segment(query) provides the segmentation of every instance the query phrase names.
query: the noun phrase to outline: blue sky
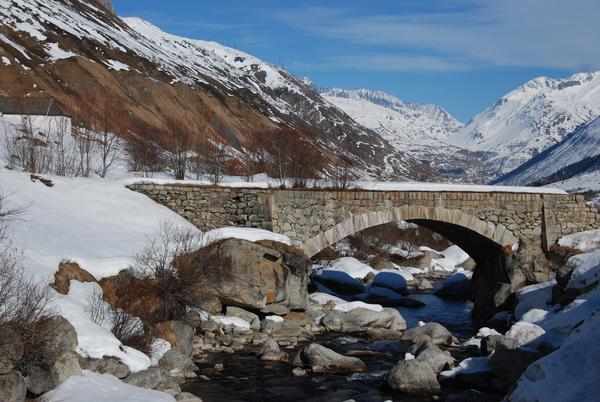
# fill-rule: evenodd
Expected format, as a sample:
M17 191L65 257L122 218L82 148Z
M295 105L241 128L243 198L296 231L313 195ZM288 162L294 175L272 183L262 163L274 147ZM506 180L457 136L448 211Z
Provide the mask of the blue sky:
M280 64L297 76L309 76L319 87L368 88L383 90L405 100L440 105L461 120L466 121L496 101L499 97L530 79L540 76L564 77L576 72L600 69L600 47L596 44L600 34L600 0L332 0L328 1L242 0L203 1L191 0L113 0L119 16L136 16L147 20L168 32L188 37L215 41L243 50L271 63Z

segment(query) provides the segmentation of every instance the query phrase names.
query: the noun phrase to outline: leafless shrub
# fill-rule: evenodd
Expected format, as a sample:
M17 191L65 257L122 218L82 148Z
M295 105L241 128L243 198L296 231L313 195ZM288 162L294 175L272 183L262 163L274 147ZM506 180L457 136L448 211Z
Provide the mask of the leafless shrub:
M131 171L142 173L144 177L151 177L154 172L159 172L163 170L165 166L162 149L154 142L141 136L133 135L126 144L125 150L129 157L129 166Z
M151 240L141 253L136 256L136 265L130 269L136 277L146 279L146 285L156 296L158 301L155 307L155 317L161 317L165 320L174 319L180 319L185 313L186 307L195 304L195 287L201 279L201 271L192 269L176 269L174 264L194 251L198 248L201 240L197 234L191 230L181 229L169 222L162 222L160 235L156 238Z

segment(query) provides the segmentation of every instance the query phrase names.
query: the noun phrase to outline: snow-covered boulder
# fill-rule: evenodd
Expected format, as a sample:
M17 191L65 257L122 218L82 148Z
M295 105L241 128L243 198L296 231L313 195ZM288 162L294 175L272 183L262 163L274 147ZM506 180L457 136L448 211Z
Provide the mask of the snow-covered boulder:
M323 269L322 270L314 271L310 277L312 281L323 285L332 291L339 294L357 294L365 292L365 285L361 282L345 272L339 270Z
M461 270L460 272L456 272L446 279L439 290L434 293L439 297L446 298L471 298L471 273L467 271Z
M597 229L576 233L562 237L558 242L559 246L567 247L585 252L588 252L600 248L600 229Z
M524 287L520 289L516 292L518 303L515 309L515 315L517 319L521 319L522 316L530 310L535 308L538 309L548 309L547 303L549 302L552 296L552 289L556 284L556 280L551 280L553 281L536 284Z
M566 288L569 289L583 289L600 281L600 249L592 252L579 255L570 258L567 262L567 266L572 269L570 278Z
M387 288L391 290L404 296L408 295L407 286L407 280L404 274L401 272L386 271L377 273L374 277L371 286L374 287ZM413 276L409 274L411 278Z

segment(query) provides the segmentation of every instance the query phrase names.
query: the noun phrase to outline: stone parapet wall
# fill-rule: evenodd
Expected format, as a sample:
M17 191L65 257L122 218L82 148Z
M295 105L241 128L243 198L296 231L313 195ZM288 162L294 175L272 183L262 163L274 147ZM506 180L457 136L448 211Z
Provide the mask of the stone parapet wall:
M199 186L173 184L165 185L146 183L139 183L129 186L130 189L146 195L158 203L171 209L188 220L203 231L226 226L235 226L257 228L272 230L270 199L270 189L238 189L208 186Z
M342 235L363 227L383 223L395 218L414 219L445 220L475 230L496 241L522 237L532 238L548 247L564 235L600 227L600 212L586 204L582 196L547 194L513 193L370 191L357 190L337 191L317 189L312 190L280 189L232 188L178 184L164 184L140 183L129 186L133 190L140 192L175 211L204 231L225 226L237 226L261 228L287 235L298 245L334 229Z

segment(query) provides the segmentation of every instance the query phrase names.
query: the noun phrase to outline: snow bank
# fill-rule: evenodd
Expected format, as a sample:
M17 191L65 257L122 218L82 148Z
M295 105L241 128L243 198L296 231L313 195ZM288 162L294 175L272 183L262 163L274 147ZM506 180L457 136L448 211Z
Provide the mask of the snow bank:
M224 227L222 228L214 229L203 234L200 247L204 247L212 243L225 239L240 239L254 242L268 240L291 245L291 240L286 236L265 230L252 228L232 227Z
M124 383L112 375L104 374L99 374L85 370L82 376L72 376L55 389L45 394L38 399L41 402L112 402L117 401L140 402L174 402L175 400L171 395L161 392L138 387Z
M398 191L431 192L473 192L496 193L519 193L542 194L567 194L565 190L554 188L542 187L503 186L442 183L416 182L385 182L363 181L354 181L349 183L348 188L353 189L373 191ZM281 187L281 180L271 178L261 175L250 182L241 177L227 176L217 185L222 187L243 188L277 188ZM171 179L152 178L142 179L131 179L129 184L140 183L167 184L181 184L214 185L210 180L193 180L179 181ZM331 182L326 180L312 181L308 187L321 188L327 188L331 186ZM293 184L293 180L289 179L288 187Z
M69 178L50 176L54 183L54 187L47 187L39 182L32 182L28 174L0 169L0 188L4 194L9 194L10 204L26 208L20 220L9 226L9 234L15 246L25 251L23 264L36 280L46 281L51 278L62 260L74 260L98 279L116 274L134 262L134 255L146 245L149 238L156 238L160 232L162 222L170 222L176 227L201 233L193 225L169 209L156 203L146 196L127 189L123 180L108 180L97 178Z
M600 359L600 343L597 336L600 332L600 316L597 312L588 316L583 323L566 338L558 350L531 364L520 378L514 391L507 397L508 401L530 402L539 401L567 401L590 402L597 401L600 393L600 383L598 379L598 363Z
M562 246L580 250L586 252L594 250L600 248L600 229L595 229L597 230L593 230L576 233L562 237L558 242L559 245Z
M150 367L151 361L148 356L132 348L123 345L111 332L112 323L110 317L106 317L103 323L98 324L90 318L91 305L94 299L103 293L100 287L97 283L83 283L73 280L71 282L69 295L62 295L53 291L52 303L51 308L70 322L76 330L78 341L78 353L85 357L100 358L107 356L112 356L116 357L129 367L132 372L140 371ZM109 305L105 304L104 309L110 309Z

